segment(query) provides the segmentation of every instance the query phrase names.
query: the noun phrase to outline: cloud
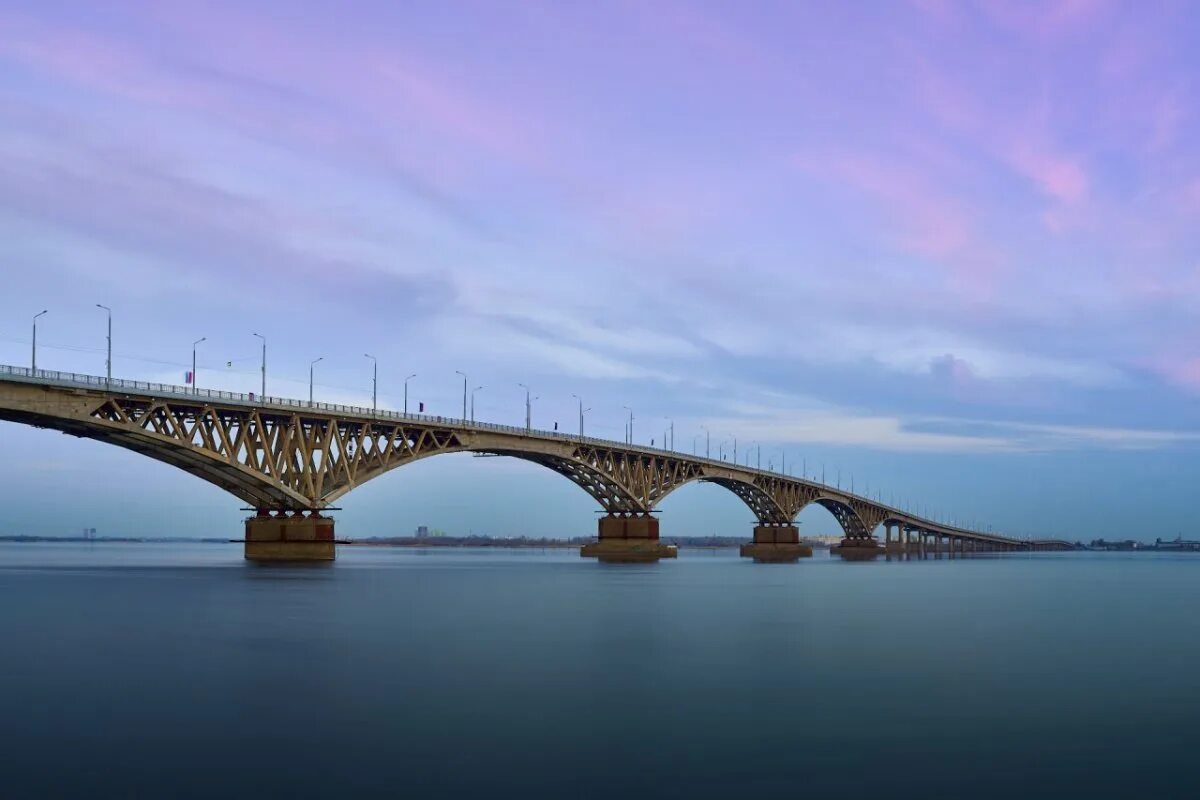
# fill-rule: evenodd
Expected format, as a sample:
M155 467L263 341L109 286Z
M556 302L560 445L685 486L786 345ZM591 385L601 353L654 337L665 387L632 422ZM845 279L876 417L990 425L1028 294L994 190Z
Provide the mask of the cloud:
M1097 449L1112 450L1153 450L1200 442L1200 431L1163 430L1075 425L1034 424L1016 421L984 420L938 416L920 416L904 417L857 412L853 410L813 407L788 409L771 406L739 405L739 415L708 419L703 423L711 429L731 432L743 442L757 441L850 447L871 450L916 453L983 454L1043 453Z

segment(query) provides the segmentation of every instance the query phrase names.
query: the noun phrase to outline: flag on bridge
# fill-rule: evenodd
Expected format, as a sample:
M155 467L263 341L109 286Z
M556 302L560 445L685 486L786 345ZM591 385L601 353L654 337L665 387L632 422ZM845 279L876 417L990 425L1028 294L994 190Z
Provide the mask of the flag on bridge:
M194 381L194 372L190 371L185 371L185 385L191 385Z

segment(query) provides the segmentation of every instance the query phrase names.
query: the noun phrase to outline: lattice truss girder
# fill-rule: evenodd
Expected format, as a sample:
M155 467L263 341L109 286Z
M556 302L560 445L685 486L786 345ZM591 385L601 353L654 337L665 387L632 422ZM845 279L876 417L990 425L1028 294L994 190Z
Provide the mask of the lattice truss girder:
M754 484L769 497L786 520L789 525L805 506L814 501L819 496L819 491L811 485L773 476L764 476L760 475L755 477Z
M847 538L852 539L869 539L875 526L868 527L868 523L861 518L854 507L856 505L865 505L852 500L849 504L830 498L820 498L815 501L832 513L842 528Z
M91 416L139 434L151 434L164 441L161 447L187 448L205 455L209 461L240 468L215 475L200 469L201 475L254 505L266 503L289 509L319 508L360 483L399 464L436 453L464 449L454 430L421 425L369 423L277 411L192 404L185 402L109 398ZM168 451L157 455L172 462L182 460Z
M731 478L714 476L703 478L704 481L720 485L737 495L751 510L761 525L788 525L794 519L794 515L788 515L768 492L756 484Z
M701 476L701 466L696 462L658 454L645 454L592 445L580 445L574 449L571 466L564 468L590 473L590 480L604 487L603 496L575 477L571 478L585 487L609 512L644 514L650 512L662 497L681 485ZM562 472L563 468L548 465Z
M399 423L343 419L306 413L210 405L177 400L110 397L97 406L90 416L107 424L97 435L192 471L258 507L297 509L321 508L360 484L405 463L434 454L474 449L454 427L429 423ZM791 524L801 509L810 502L819 502L833 513L850 538L866 538L886 516L885 509L863 501L820 498L817 487L780 477L757 475L751 481L705 475L703 464L686 458L577 443L559 453L490 447L486 451L535 461L565 476L589 493L608 513L647 514L672 490L693 480L708 480L731 490L749 506L761 524Z

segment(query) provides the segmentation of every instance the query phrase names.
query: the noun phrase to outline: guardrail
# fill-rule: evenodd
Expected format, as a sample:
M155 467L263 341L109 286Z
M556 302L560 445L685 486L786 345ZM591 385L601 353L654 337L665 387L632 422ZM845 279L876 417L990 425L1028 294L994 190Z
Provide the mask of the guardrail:
M293 399L140 381L13 366L0 364L0 380L5 380L108 391L122 390L168 398L218 400L224 403L291 411L300 410L323 411L372 419L447 424L470 430L497 432L569 442L585 443L685 458L718 468L731 469L804 483L825 492L877 506L928 528L985 540L1032 544L1059 540L1032 540L974 531L934 522L859 495L806 478L798 478L771 470L741 466L734 463L647 446L632 446L625 442L515 426L464 420L460 418L400 412L339 404L312 402Z

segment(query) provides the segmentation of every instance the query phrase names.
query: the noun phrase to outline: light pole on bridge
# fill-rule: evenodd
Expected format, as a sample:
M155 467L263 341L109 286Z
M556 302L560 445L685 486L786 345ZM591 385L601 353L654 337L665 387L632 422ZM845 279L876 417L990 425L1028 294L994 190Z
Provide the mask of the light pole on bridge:
M407 416L408 410L408 381L416 376L416 374L410 374L404 380L404 400L403 411Z
M111 388L112 356L112 312L110 308L102 304L96 303L97 307L107 312L107 343L106 366L106 386Z
M466 373L456 370L455 372L463 377L463 405L462 418L464 422L467 420L467 407L468 379Z
M579 407L579 437L582 442L584 434L584 412L582 398L575 394L571 394L573 398L577 399Z
M697 456L697 445L698 439L700 435L696 433L693 437L693 456Z
M706 459L711 459L711 433L707 427L701 426L703 431L705 432L706 444Z
M310 363L309 407L313 407L314 368L316 363L322 362L323 358L324 357L319 357L311 362Z
M470 397L470 420L473 424L475 421L475 393L484 388L483 386L478 386L471 390Z
M531 403L530 390L528 386L520 382L518 386L525 389L525 426L527 434L531 431Z
M373 362L373 388L372 393L373 403L372 407L373 411L373 417L377 412L377 358L369 354L364 354L364 357L371 359Z
M261 375L262 377L260 402L265 402L266 392L266 368L267 364L266 357L266 338L262 334L254 333L253 335L261 339L262 343Z
M669 433L669 438L665 431L664 442L667 445L666 449L673 451L674 449L674 425L673 420L664 416L664 419L668 421L669 425L668 431Z
M626 431L626 444L631 445L633 440L633 428L634 414L632 408L628 406L623 406L623 408L629 412L628 421Z
M206 341L206 337L203 337L193 342L192 355L192 370L191 375L192 395L196 394L197 390L197 345Z
M31 366L31 373L36 373L37 324L38 318L48 313L48 309L35 315L32 319L32 326L33 330L32 341Z

